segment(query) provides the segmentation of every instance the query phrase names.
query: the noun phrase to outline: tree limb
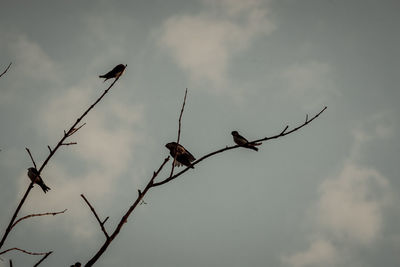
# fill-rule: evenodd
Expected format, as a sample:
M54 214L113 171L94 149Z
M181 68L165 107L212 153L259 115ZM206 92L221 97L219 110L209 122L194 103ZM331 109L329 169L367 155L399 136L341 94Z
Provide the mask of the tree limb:
M120 78L120 76L113 81L110 85L92 105L88 108L83 113L70 128L63 136L54 148L55 149L49 149L50 153L41 166L38 170L38 175L39 175L53 156L57 150L61 147L64 142L69 136L68 134L76 132L75 128L86 115L93 109L95 105L99 103L108 92ZM2 247L5 241L18 214L28 195L30 191L33 187L34 182L31 182L26 191L23 197L17 207L5 232L4 233L2 238L0 242L0 248Z
M14 247L15 248L12 248L5 250L1 252L0 251L0 255L4 254L10 251L15 250L22 252L26 254L33 255L45 255L50 252L32 252L22 249Z
M25 148L28 153L35 168L36 170L37 167L32 155L29 149L27 148Z
M162 185L169 182L170 181L175 179L187 171L190 167L195 165L199 163L205 159L228 150L235 149L241 146L237 145L233 145L235 146L227 146L224 148L215 151L205 155L197 160L193 162L191 166L187 167L181 171L174 175L163 180L159 182L155 182L152 186L154 187ZM306 121L297 127L287 132L288 126L285 127L283 131L276 135L268 137L266 137L252 141L248 142L251 143L256 143L269 140L274 139L288 135L302 128L313 121L315 119L328 108L326 107L325 106L322 110L309 120Z
M66 208L65 210L57 212L50 212L37 214L33 214L27 215L18 219L19 220L15 221L11 227L11 229L17 224L23 220L33 217L44 216L48 215L52 215L54 216L65 212L66 211L68 210Z
M178 129L177 144L179 145L181 130L181 122L182 116L184 109L186 101L187 93L187 88L186 88L183 102L178 122ZM177 153L175 153L174 160L173 160L170 174L169 178L170 177L174 174L173 173L175 165L175 162L177 157Z
M49 251L51 252L47 252L33 267L36 267L40 265L49 255L53 253L53 251Z
M108 240L110 238L105 228L104 229L104 224L108 218L108 216L102 223L94 208L93 207L86 198L83 194L79 195L82 197L89 207L97 220L101 228L101 229L105 235Z
M168 161L170 157L168 156L160 166L157 171L153 172L153 174L150 180L144 189L140 194L138 194L137 198L132 205L128 210L123 216L115 229L109 238L107 239L106 240L102 246L97 252L85 265L85 267L92 266L100 257L103 254L114 239L119 233L122 227L127 221L128 218L143 198L146 194L149 189L151 188L155 178L156 178L164 166Z

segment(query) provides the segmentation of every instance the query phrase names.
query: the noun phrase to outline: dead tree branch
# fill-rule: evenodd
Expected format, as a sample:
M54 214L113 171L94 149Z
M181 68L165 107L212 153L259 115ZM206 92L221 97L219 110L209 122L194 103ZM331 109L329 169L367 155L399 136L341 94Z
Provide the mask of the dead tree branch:
M49 251L51 252L47 252L33 267L36 267L40 265L49 255L53 253L53 251Z
M2 77L9 69L12 64L12 62L10 62L6 69L0 74L0 77Z
M15 224L17 224L23 220L33 217L45 216L49 215L53 215L53 216L64 213L68 210L66 209L62 210L64 211L54 212L50 212L37 214L33 214L27 215L18 219L18 220L14 222L14 223L11 227L11 229L17 225Z
M63 146L64 142L70 135L74 133L84 125L82 125L77 128L76 127L87 114L98 104L120 78L121 76L117 77L93 104L83 112L83 113L72 125L66 133L64 130L64 134L62 137L53 149L48 146L50 153L41 166L38 170L39 175L45 167L49 161L60 147ZM9 224L8 225L0 242L0 248L2 247L7 237L11 230L11 226L12 226L17 216L27 197L33 187L33 182L31 182L26 191L23 197L19 203L13 215Z
M186 101L187 93L187 88L186 88L183 102L178 122L178 129L177 144L179 145L181 130L181 122L182 116L184 109ZM174 160L173 160L170 174L169 178L170 177L174 174L173 173L175 165L176 157L177 157L177 153L175 153Z
M28 153L35 168L36 170L37 166L29 149L27 148L25 148Z
M171 172L169 176L163 180L159 182L154 182L155 178L156 178L163 167L169 159L169 157L166 158L157 171L153 173L153 175L143 191L139 189L137 198L133 204L121 219L118 225L110 237L106 240L102 246L94 256L87 262L85 266L92 266L100 257L106 250L113 240L119 233L123 225L127 220L133 211L151 188L159 186L169 182L175 179L187 171L191 167L212 156L226 151L240 147L238 144L233 146L228 146L205 155L192 163L192 165L177 173L178 174L173 175L174 165L172 165ZM286 132L289 127L288 125L278 134L273 136L267 137L262 138L257 140L251 141L248 143L256 143L285 136L294 132L302 128L311 122L316 118L323 112L325 111L327 107L324 107L322 110L309 120L307 115L304 123L293 129L287 132ZM179 118L178 125L179 123L177 143L179 144L181 129L181 120L185 105L187 93L187 88L186 90L184 99ZM96 217L101 227L103 225L94 210L92 210ZM90 208L92 206L87 202Z
M49 255L53 253L53 251L45 252L32 252L22 249L14 247L15 248L11 248L4 251L0 252L0 255L4 254L10 251L14 250L22 252L26 254L33 255L37 256L44 255L34 266L35 267L42 263ZM11 258L9 261L10 263L10 267L12 267L13 266Z
M146 194L148 190L152 187L154 180L158 175L164 166L168 161L169 159L169 155L160 166L157 171L154 172L150 180L146 186L142 192L141 190L137 197L137 198L128 210L123 216L115 229L111 235L104 243L98 251L85 265L86 267L91 266L95 263L106 250L111 243L114 239L119 233L122 227L127 221L128 218L143 198Z
M0 251L0 255L4 254L10 251L15 250L22 252L26 254L33 255L45 255L50 252L32 252L22 249L14 247L15 248L12 248L5 250L1 252Z
M64 146L75 145L78 143L76 142L69 142L67 143L62 143L61 146Z
M101 228L101 229L105 235L108 240L110 238L109 235L104 227L104 223L107 221L108 217L102 222L101 221L94 208L89 202L86 197L82 194L80 196L82 197L89 207L97 220Z
M313 121L315 119L328 108L326 107L325 106L322 110L309 120L307 120L302 124L295 128L287 132L286 131L289 127L290 126L286 126L283 131L276 135L268 137L266 137L252 141L248 142L251 143L256 143L269 140L274 139L288 135L302 128ZM192 163L192 167L193 166L199 163L205 159L220 153L240 147L239 145L235 145L233 146L227 146L224 148L215 151L205 155ZM154 182L153 187L159 186L169 182L175 179L187 171L191 167L186 167L186 168L174 175L163 180L159 182Z

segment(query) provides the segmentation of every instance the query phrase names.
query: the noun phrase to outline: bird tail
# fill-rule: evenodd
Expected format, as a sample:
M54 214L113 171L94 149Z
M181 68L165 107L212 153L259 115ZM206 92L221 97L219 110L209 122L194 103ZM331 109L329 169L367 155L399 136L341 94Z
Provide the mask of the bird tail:
M254 150L254 151L258 151L258 148L254 146L248 146L248 148Z
M258 151L258 148L256 147L252 143L248 143L248 144L243 145L243 147L254 150L254 151Z
M106 77L106 75L100 75L99 78L105 78L105 80L103 82L107 81L109 78Z
M43 183L38 184L42 189L44 192L45 193L49 190L51 189L47 186L42 182Z

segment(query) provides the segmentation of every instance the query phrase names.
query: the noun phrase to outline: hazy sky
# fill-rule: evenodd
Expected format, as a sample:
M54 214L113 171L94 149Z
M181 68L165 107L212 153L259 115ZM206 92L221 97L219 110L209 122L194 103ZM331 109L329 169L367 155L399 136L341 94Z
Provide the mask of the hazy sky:
M188 94L180 142L196 157L233 143L230 131L237 130L251 140L279 133L287 123L293 127L327 105L327 110L321 117L295 134L265 143L258 152L245 149L230 151L204 161L179 179L150 191L143 204L138 208L96 266L189 267L215 266L223 267L265 266L300 267L339 266L366 267L379 266L400 267L400 159L399 78L400 71L399 1L341 0L283 0L113 1L9 1L2 3L0 11L0 71L13 61L10 71L0 79L0 215L1 236L29 182L25 170L32 165L24 148L29 147L40 165L48 154L47 145L54 146L64 132L107 86L97 77L120 63L128 64L126 72L106 97L83 121L88 124L70 139L79 145L61 148L41 174L51 189L46 195L35 185L20 215L68 209L65 214L27 220L19 224L7 239L4 249L14 247L35 251L55 251L42 266L68 266L78 260L84 262L91 258L103 242L104 236L90 211L79 196L83 192L103 218L111 216L105 227L111 231L154 171L168 154L165 143L176 140L177 122L185 88ZM12 252L2 256L1 266L8 266L8 259L12 258L15 266L32 266L39 258ZM162 173L160 178L169 175L170 164Z

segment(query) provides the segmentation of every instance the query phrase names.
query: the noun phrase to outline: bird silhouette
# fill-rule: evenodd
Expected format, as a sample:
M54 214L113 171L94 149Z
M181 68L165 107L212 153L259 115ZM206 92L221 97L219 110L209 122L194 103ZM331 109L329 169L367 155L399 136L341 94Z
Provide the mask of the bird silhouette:
M194 156L187 150L181 145L176 143L177 142L171 142L167 144L164 146L170 150L170 155L175 158L176 156L176 161L174 161L174 166L179 166L184 165L194 169L193 165L192 167L190 163L196 160Z
M112 70L103 75L100 75L99 78L105 78L104 82L109 79L113 78L117 78L121 76L125 69L127 65L120 64L116 66L112 69Z
M254 150L254 151L258 151L258 149L256 146L263 144L261 143L252 143L247 140L247 139L242 136L236 131L232 131L231 133L233 137L234 142L238 145L242 147L243 147Z
M49 189L50 191L50 188L46 186L39 174L39 172L34 167L30 167L29 169L28 167L28 172L27 174L31 181L37 184L41 187L45 194Z

